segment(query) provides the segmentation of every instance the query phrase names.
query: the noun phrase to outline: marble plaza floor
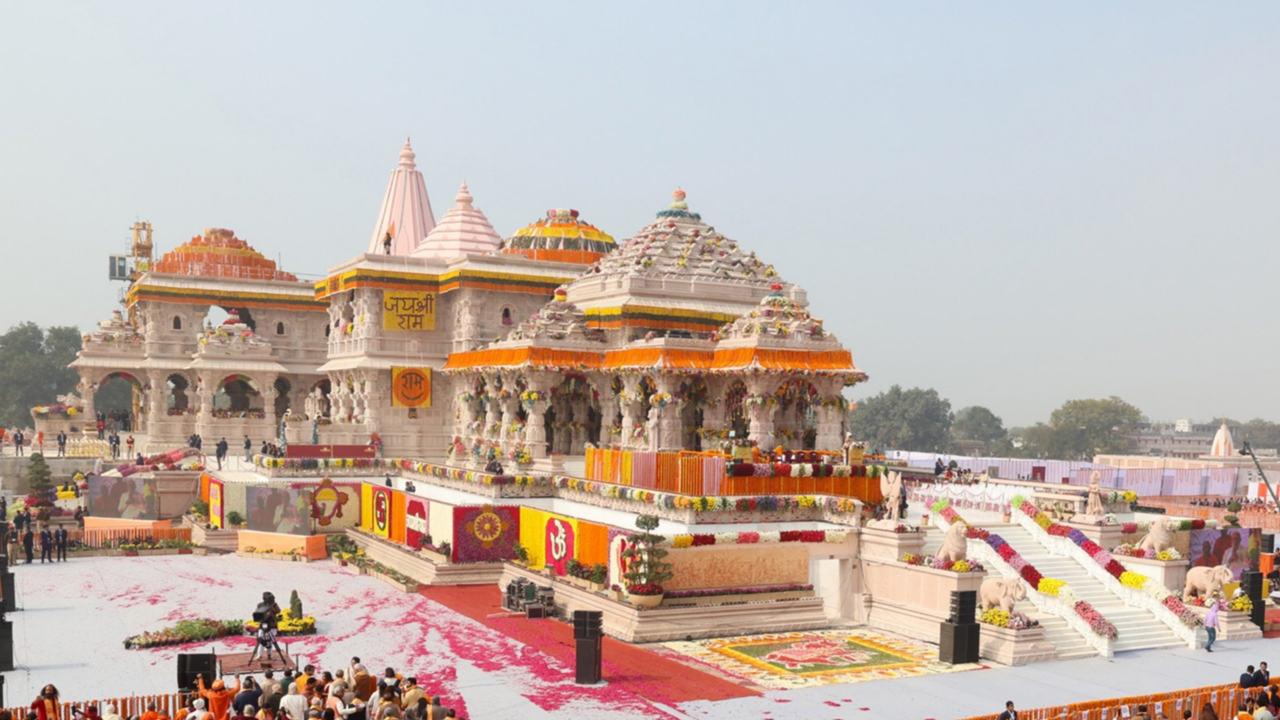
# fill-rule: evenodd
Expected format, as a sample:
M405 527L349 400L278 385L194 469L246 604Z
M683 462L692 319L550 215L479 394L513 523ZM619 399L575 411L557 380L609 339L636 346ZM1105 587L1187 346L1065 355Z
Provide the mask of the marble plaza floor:
M319 635L292 640L292 654L323 667L342 667L356 654L376 671L388 665L412 675L468 718L703 718L719 720L746 718L866 719L957 718L1001 710L1005 698L1032 707L1230 682L1249 664L1278 660L1280 645L1268 639L1219 643L1213 654L1186 649L1142 651L1118 656L883 679L867 679L870 674L909 675L911 667L928 669L930 646L905 648L882 634L849 629L779 638L753 637L695 643L698 648L668 648L660 653L668 658L683 655L696 688L700 652L724 657L742 666L722 664L712 672L753 690L737 695L721 693L716 700L656 701L663 694L644 690L646 678L625 676L637 662L605 670L607 683L598 687L574 686L569 656L500 631L505 620L463 613L421 595L400 592L373 578L353 576L332 563L282 563L234 557L169 556L165 557L76 559L63 564L16 567L19 612L13 614L17 670L4 674L9 705L33 696L39 686L52 681L71 700L173 691L176 654L214 648L222 652L246 651L253 642L245 638L148 650L124 650L124 637L191 617L234 618L247 616L265 589L283 598L297 588L308 612L319 618ZM812 659L830 662L835 655L857 681L789 682L813 670ZM761 672L776 683L760 682Z

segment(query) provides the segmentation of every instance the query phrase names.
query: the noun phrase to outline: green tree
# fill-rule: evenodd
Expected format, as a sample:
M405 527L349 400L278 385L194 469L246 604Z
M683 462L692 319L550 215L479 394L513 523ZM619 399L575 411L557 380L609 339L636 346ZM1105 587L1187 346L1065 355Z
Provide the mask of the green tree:
M849 428L855 440L864 441L873 447L890 447L903 450L926 451L947 451L952 447L950 431L953 418L950 402L940 397L936 390L916 388L905 390L895 384L887 391L873 397L862 400L849 416Z
M1280 424L1270 422L1259 418L1255 418L1246 423L1236 423L1229 420L1227 422L1233 433L1233 440L1238 443L1248 441L1255 450L1261 448L1280 449Z
M28 507L45 507L52 506L56 497L56 490L53 483L51 470L41 453L36 452L31 454L27 470L27 476L29 487L27 503Z
M996 441L1003 439L1008 434L1003 425L1002 419L987 408L980 406L970 406L959 411L956 415L951 427L952 434L957 439L970 441L981 442L985 452L992 448Z
M1115 396L1105 399L1069 400L1052 413L1048 432L1042 431L1038 425L1034 445L1040 452L1039 457L1067 460L1087 460L1098 454L1120 454L1128 451L1129 441L1123 436L1141 420L1142 414L1139 409Z
M37 405L54 403L57 395L71 392L78 383L78 375L67 366L74 360L81 343L80 331L73 327L53 327L45 331L33 323L27 322L15 326L0 337L0 425L29 427L32 422L30 410Z

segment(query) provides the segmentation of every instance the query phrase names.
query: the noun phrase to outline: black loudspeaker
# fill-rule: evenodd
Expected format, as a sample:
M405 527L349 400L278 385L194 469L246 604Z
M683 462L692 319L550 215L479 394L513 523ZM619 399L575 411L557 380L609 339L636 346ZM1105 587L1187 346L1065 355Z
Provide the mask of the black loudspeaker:
M0 604L4 612L13 612L17 610L16 603L16 594L14 576L12 572L7 569L0 573L0 594L2 597Z
M1261 536L1261 554L1270 554L1274 552L1275 546L1275 535L1264 533Z
M197 687L197 679L198 675L204 675L207 683L211 683L216 677L216 653L201 653L199 654L177 654L177 683L180 690L194 691Z
M939 658L941 662L951 664L974 663L978 662L980 654L980 627L977 623L961 624L946 622L941 624Z
M12 622L6 620L0 619L0 671L11 671L15 669L13 647L13 635Z
M960 625L972 624L975 620L976 603L976 591L952 591L951 598L949 622Z
M1265 626L1265 607L1262 600L1263 594L1263 577L1260 571L1244 571L1241 576L1241 588L1247 597L1251 600L1252 608L1250 614L1251 622L1261 628Z
M576 639L576 655L575 684L596 684L600 682L602 677L602 637L598 636L591 639Z
M599 638L602 634L602 611L574 610L573 615L574 639L579 640Z

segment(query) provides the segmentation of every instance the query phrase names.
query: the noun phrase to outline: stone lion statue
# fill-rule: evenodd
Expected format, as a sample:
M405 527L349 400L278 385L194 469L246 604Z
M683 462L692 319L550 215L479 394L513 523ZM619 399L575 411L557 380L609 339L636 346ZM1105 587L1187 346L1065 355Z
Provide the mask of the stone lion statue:
M946 531L943 543L936 555L938 559L956 562L967 558L967 542L966 538L967 528L963 522L955 522Z
M980 606L983 611L998 607L1005 612L1012 612L1016 602L1026 599L1026 589L1022 582L1016 579L1007 580L998 578L991 578L983 581L979 591Z
M1223 596L1223 585L1234 581L1234 573L1229 567L1222 565L1214 567L1208 567L1202 566L1190 568L1187 573L1184 589L1184 601L1195 597Z
M1158 553L1173 547L1173 521L1167 518L1160 518L1151 523L1149 531L1137 544L1138 549L1144 550L1151 549Z

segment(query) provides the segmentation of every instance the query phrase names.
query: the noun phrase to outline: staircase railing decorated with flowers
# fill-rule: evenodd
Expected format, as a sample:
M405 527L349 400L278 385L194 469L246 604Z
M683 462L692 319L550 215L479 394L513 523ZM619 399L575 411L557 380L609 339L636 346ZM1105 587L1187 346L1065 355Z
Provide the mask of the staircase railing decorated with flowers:
M955 522L963 522L967 528L967 551L989 567L993 568L1006 579L1017 579L1028 589L1027 598L1042 612L1060 617L1104 658L1113 656L1115 639L1119 632L1097 609L1081 598L1063 581L1045 577L1000 536L970 525L957 513L946 498L937 501L931 506L936 524L944 530Z
M1203 645L1199 627L1203 624L1198 615L1188 609L1177 595L1157 581L1144 575L1127 570L1110 552L1090 540L1078 529L1055 523L1026 498L1018 496L1013 499L1012 518L1050 552L1074 559L1109 591L1130 606L1147 610L1167 626L1192 649Z

